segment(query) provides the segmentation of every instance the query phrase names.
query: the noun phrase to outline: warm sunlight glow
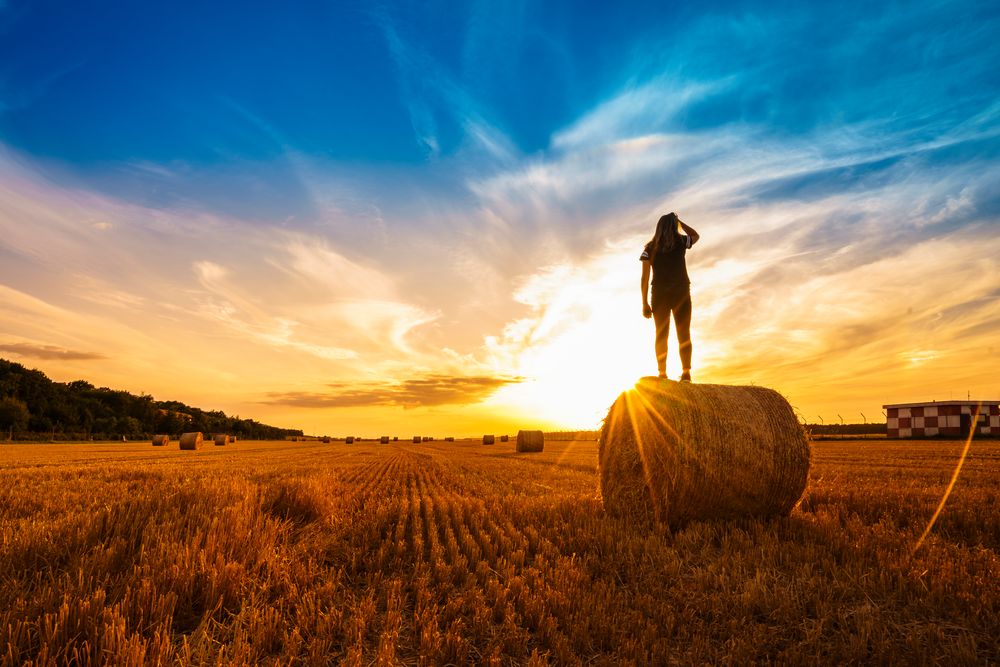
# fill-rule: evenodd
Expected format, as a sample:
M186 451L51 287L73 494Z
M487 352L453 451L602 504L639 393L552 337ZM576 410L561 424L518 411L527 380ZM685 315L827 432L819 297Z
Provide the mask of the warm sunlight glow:
M652 320L642 319L639 284L640 270L637 251L631 246L626 250L617 250L573 270L563 267L545 272L528 282L518 293L518 299L536 309L540 315L528 332L516 332L510 327L502 344L508 348L520 348L509 373L527 378L525 382L502 388L489 402L510 407L525 415L533 415L564 428L593 428L597 426L618 394L635 383L638 377L656 373ZM679 375L679 360L672 359L672 372Z

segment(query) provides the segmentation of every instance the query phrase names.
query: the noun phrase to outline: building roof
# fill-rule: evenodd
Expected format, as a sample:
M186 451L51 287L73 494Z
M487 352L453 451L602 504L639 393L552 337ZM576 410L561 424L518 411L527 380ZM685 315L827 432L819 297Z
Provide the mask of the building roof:
M957 405L975 405L979 404L986 405L1000 404L1000 400L949 400L945 401L934 401L891 404L883 405L882 409L897 408L930 407L936 406Z

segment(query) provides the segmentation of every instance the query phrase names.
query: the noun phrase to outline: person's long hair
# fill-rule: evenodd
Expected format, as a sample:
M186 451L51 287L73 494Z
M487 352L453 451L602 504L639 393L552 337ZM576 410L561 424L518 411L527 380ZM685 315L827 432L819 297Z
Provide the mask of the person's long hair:
M652 254L655 255L661 252L668 252L674 249L679 242L679 219L676 213L672 212L662 216L658 221L654 235L651 241Z

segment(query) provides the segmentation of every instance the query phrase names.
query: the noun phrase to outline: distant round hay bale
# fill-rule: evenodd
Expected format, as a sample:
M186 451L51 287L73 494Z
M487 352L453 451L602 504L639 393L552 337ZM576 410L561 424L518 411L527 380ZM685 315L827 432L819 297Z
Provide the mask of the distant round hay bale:
M599 478L605 509L614 516L639 523L659 522L675 528L691 520L726 519L747 516L763 517L789 514L805 489L811 455L806 435L787 400L775 391L763 387L711 385L674 382L644 377L634 388L621 394L608 412L599 439Z
M501 435L500 437L500 441L503 442L508 442L509 440L509 436L507 435Z
M390 441L389 436L381 436L380 439L380 444L388 444Z
M226 434L218 434L214 436L214 442L215 446L223 446L229 444L230 440L230 436Z
M412 442L415 443L420 443L421 441L421 436L413 436Z
M179 448L182 450L195 450L200 449L203 443L203 436L201 432L190 432L182 434L182 435L179 441Z
M324 444L328 444L331 442L331 438L329 436L325 436L321 439Z
M392 440L394 441L394 442L399 440L398 436L393 436Z
M544 435L542 431L538 430L519 430L516 440L516 451L521 452L539 452L543 451L544 445Z
M455 438L450 436L446 437L443 439L447 442L454 442L455 440Z
M237 436L231 435L233 436L229 436L230 438L230 443L236 443L237 441Z
M348 436L346 437L345 438L345 443L348 444L353 444L355 439L353 436Z
M154 435L152 439L152 446L166 446L170 444L170 439L169 435Z
M493 445L495 442L495 435L484 435L482 441L482 445Z

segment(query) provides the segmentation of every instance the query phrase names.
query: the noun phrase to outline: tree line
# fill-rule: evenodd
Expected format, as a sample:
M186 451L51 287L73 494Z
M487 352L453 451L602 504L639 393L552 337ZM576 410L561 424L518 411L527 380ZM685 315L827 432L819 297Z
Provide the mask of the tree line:
M63 383L51 381L43 372L0 358L0 438L31 440L51 439L62 440L95 440L148 438L157 433L175 435L189 431L201 431L207 433L227 433L245 439L282 439L288 436L302 436L303 430L285 429L260 423L254 420L228 416L223 411L207 411L176 401L157 401L150 394L135 395L125 391L96 386L84 380Z

